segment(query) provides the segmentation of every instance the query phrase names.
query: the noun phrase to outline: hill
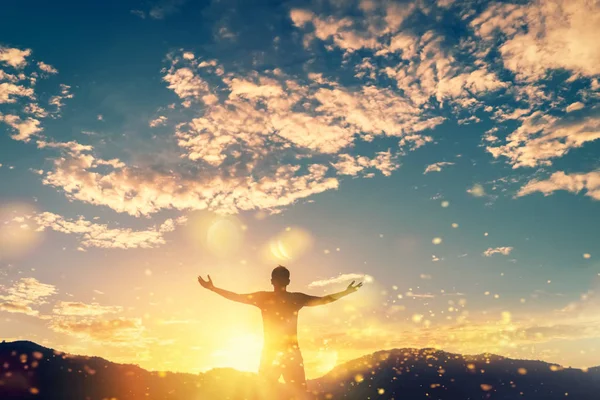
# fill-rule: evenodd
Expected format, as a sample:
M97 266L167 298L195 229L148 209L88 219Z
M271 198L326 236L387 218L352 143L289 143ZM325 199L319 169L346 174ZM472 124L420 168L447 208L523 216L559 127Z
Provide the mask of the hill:
M488 354L473 356L465 356L432 349L395 349L374 353L340 365L324 376L308 382L317 399L428 399L451 400L486 399L510 400L514 399L549 400L570 398L580 400L600 399L600 368L596 367L586 372L576 369L564 369L559 366L539 361L516 360ZM229 369L216 369L199 375L167 372L149 372L135 365L113 363L102 358L69 355L26 341L0 343L0 399L80 400L135 400L139 399L204 400L239 399L258 400L290 398L279 387L276 394L266 394L256 381L256 375Z
M514 399L545 400L570 398L580 400L600 399L600 370L597 366L586 372L579 369L563 368L561 366L540 361L510 359L490 354L467 356L449 353L433 349L395 349L371 354L338 366L324 376L312 382L317 391L330 394L332 399L436 399L443 400L498 399L507 400Z

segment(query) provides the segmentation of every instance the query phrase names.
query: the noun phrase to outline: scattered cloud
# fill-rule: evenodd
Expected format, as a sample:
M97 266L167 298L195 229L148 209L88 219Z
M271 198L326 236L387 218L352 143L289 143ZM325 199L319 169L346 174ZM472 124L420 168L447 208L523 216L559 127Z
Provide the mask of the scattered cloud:
M26 58L32 54L30 49L23 50L15 48L0 47L0 63L4 63L14 68L22 68L26 66L27 62Z
M58 95L50 97L49 104L56 107L56 112L60 111L64 105L63 100L66 99L70 99L74 97L74 96L70 91L71 87L65 84L60 84L61 93Z
M42 131L42 129L40 125L40 121L34 118L28 117L24 119L16 115L4 115L0 113L0 122L3 122L10 126L13 130L18 132L11 135L12 139L26 142L30 141L31 137Z
M147 342L144 336L145 329L140 318L126 318L122 317L112 319L84 318L54 317L50 322L49 326L53 331L70 335L85 340L98 342L104 345L121 346L143 346Z
M4 65L18 70L9 70L0 69L0 105L11 105L7 110L0 112L0 123L6 124L14 133L10 135L12 139L26 142L30 141L32 137L41 136L42 129L42 119L51 116L56 117L62 106L62 99L74 97L69 92L70 87L66 85L60 85L60 94L49 97L49 104L55 106L55 111L49 112L37 103L37 96L34 89L39 79L59 72L54 67L41 61L31 64L35 69L29 68L27 59L31 54L31 50L22 50L15 48L0 47L0 67Z
M389 177L395 169L399 168L399 164L393 160L397 158L392 155L390 149L386 152L379 152L373 160L363 156L354 157L348 154L340 154L338 157L338 161L332 164L332 165L340 175L349 175L354 176L366 169L372 168L381 171L382 174Z
M17 101L17 97L23 97L34 98L34 89L8 82L2 82L0 85L0 104L14 103Z
M57 74L58 72L58 70L52 66L41 61L40 60L37 64L39 69L44 72L50 74Z
M566 107L566 109L565 109L567 113L583 109L585 107L583 103L581 102L575 102Z
M9 287L0 286L0 310L13 313L21 313L33 316L39 316L39 310L32 308L46 303L46 298L56 293L56 286L42 283L34 278L22 278Z
M83 248L113 248L122 249L145 248L153 248L165 244L164 234L175 230L176 226L183 224L187 221L186 217L180 217L176 219L168 219L158 227L153 227L149 229L136 231L128 228L110 228L106 225L93 223L81 217L75 220L66 219L59 215L48 212L43 212L30 217L38 226L38 230L50 229L59 232L78 236L80 243Z
M595 141L600 138L600 117L588 117L568 123L558 118L544 113L539 110L521 119L523 124L506 138L506 144L499 146L490 146L486 148L495 158L506 157L513 168L526 167L547 166L551 165L551 159L563 156L572 149L581 147L587 142Z
M299 172L301 166L287 165L274 165L271 174L255 179L237 166L222 167L211 170L207 168L205 172L211 171L215 175L186 176L170 173L157 172L150 168L133 168L126 165L119 160L105 160L97 158L88 152L77 152L67 151L64 156L54 160L54 170L48 171L44 179L44 184L64 189L68 197L96 205L105 205L119 212L126 212L132 215L146 215L170 208L182 210L209 210L224 213L234 213L240 210L265 209L274 209L294 203L296 200L337 187L339 182L334 178L327 176L327 167L319 164L308 165L305 171ZM110 171L100 172L96 169L102 168Z
M405 294L408 297L423 299L431 299L436 297L436 295L435 294L427 293L415 293L411 291L410 291Z
M97 303L86 303L78 302L59 301L55 305L52 311L52 314L64 316L96 316L121 312L123 308L119 306L103 306Z
M504 39L499 48L505 68L513 72L518 79L531 82L545 78L550 71L562 69L570 71L576 75L591 76L600 74L600 52L596 39L600 33L600 6L596 1L576 0L559 0L552 2L535 0L525 4L515 4L493 3L486 10L471 21L471 25L475 30L478 36L487 41L493 41L502 35Z
M514 247L501 247L491 248L491 247L486 250L483 253L484 256L489 257L493 256L495 254L499 254L507 256L508 255L512 252L513 248Z
M168 119L168 118L164 116L160 116L154 119L149 122L149 126L153 128L156 127L160 126L165 125Z
M308 287L322 287L341 283L348 284L354 280L358 280L366 283L370 283L374 281L373 277L367 274L353 273L349 273L345 274L342 274L338 276L327 279L319 280L309 283Z
M595 200L600 200L600 171L595 171L587 173L578 173L568 174L562 171L556 171L548 179L544 180L535 179L530 181L518 191L517 197L525 196L536 192L540 192L547 196L558 190L562 190L574 193L579 193L585 190L585 194Z
M426 174L430 172L440 172L443 168L447 166L453 165L456 163L450 162L436 162L436 163L428 165L423 173Z

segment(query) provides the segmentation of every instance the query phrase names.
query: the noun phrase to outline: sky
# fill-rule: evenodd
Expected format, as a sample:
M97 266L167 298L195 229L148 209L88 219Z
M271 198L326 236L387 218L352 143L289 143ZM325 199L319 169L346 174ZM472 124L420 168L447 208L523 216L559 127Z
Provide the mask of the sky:
M516 358L536 359L581 368L600 365L600 61L600 2L591 0L516 1L250 0L126 0L97 2L4 2L0 19L0 322L3 340L27 339L59 350L137 364L151 370L202 372L218 366L257 371L262 341L260 310L228 301L199 287L196 276L210 274L216 286L243 293L270 289L270 270L281 263L291 270L290 290L319 295L343 290L353 280L366 282L361 290L333 304L300 311L299 338L309 378L318 377L337 364L378 350L407 347L432 347L463 354L488 352Z

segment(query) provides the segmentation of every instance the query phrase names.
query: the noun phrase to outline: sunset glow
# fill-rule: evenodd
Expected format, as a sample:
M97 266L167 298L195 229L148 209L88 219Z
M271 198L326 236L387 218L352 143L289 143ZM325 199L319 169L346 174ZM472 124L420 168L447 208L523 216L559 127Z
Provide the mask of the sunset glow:
M263 344L261 310L251 305L230 302L200 287L197 277L210 275L215 286L242 294L273 290L270 272L280 264L292 271L288 291L320 296L345 290L351 282L364 284L352 295L319 307L304 307L299 313L298 337L308 378L320 377L340 363L381 350L400 348L434 348L467 355L490 353L581 368L600 365L600 5L597 1L575 0L501 2L338 0L279 2L130 0L63 7L40 4L33 18L25 1L3 5L0 27L0 322L1 340L25 339L62 351L136 364L151 371L204 372L218 367L257 372Z

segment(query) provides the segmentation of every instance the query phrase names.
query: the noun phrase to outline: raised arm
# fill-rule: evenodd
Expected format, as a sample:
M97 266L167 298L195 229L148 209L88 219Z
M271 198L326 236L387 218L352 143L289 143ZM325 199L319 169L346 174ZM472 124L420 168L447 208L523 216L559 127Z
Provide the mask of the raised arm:
M198 276L198 281L201 286L218 294L227 299L237 302L248 304L257 305L257 293L245 294L240 294L229 291L224 289L218 288L214 285L209 274L208 276L208 280L204 280L201 276Z
M316 306L328 304L335 301L356 291L362 286L362 282L354 285L355 281L352 281L349 285L346 290L336 293L320 297L321 296L314 296L306 295L304 303L305 306Z

